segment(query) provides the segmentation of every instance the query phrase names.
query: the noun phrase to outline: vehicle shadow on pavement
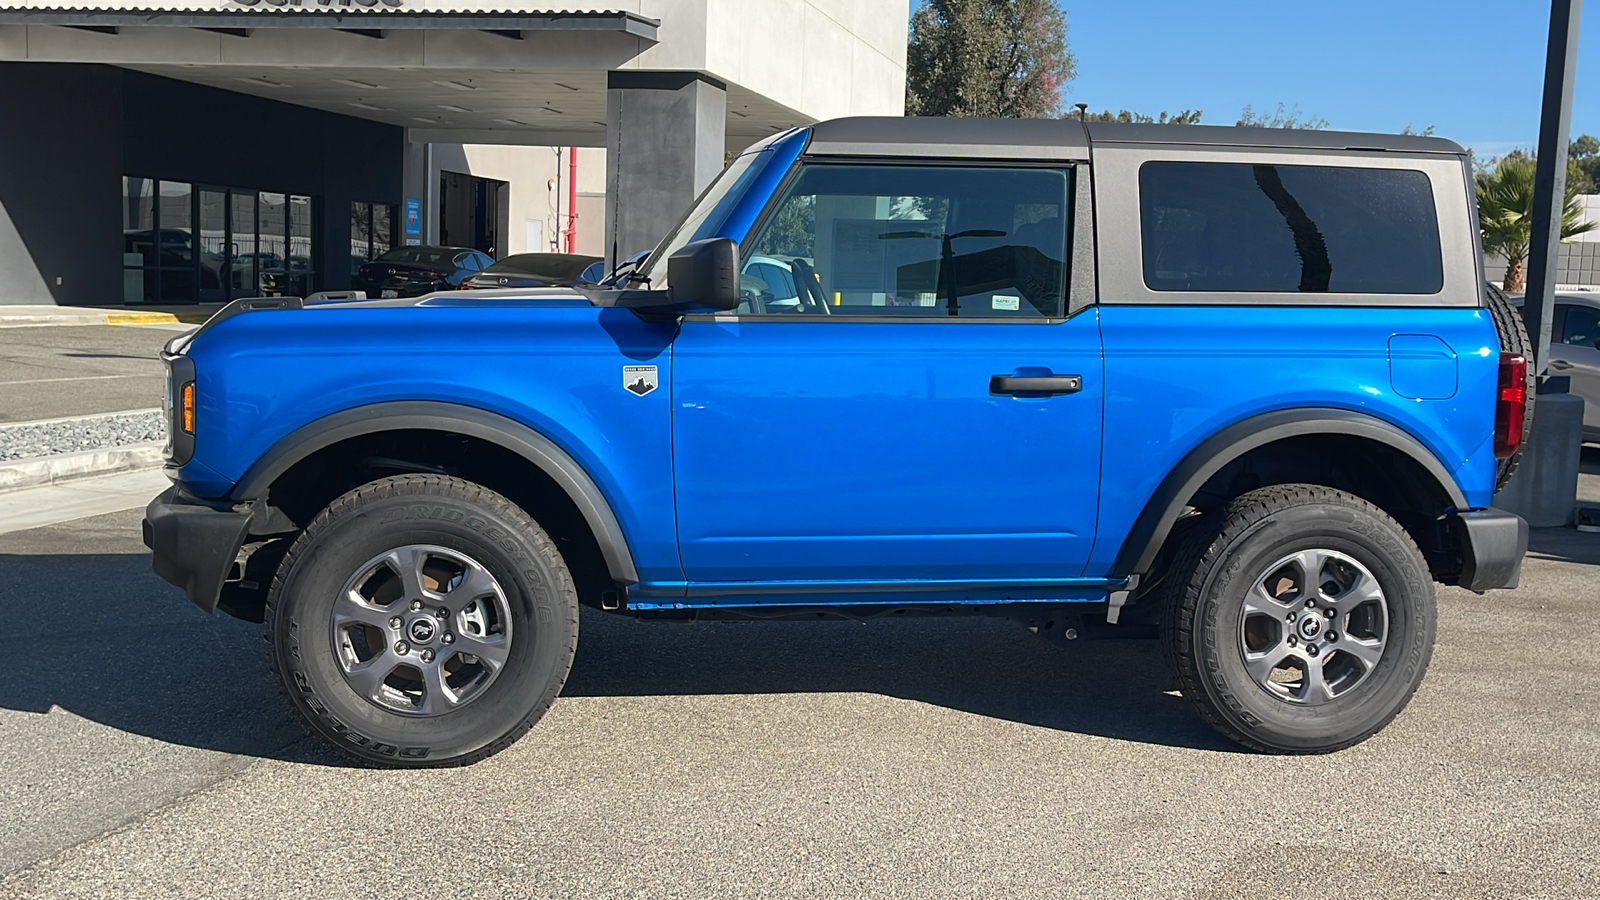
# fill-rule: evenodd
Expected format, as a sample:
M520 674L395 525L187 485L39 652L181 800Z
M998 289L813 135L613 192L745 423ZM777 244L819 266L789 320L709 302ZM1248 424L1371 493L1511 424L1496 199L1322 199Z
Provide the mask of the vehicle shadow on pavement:
M12 663L0 669L0 708L43 715L56 707L105 726L175 744L247 756L305 759L304 734L279 695L265 664L260 626L202 612L150 571L149 556L136 554L38 555L0 554L0 577L11 622Z
M1209 728L1177 693L1157 642L1152 640L1084 640L1061 646L1048 642L1003 619L980 617L913 618L871 622L643 623L585 609L576 661L562 696L639 696L861 692L890 696L1034 726L1152 744L1232 752L1241 750Z
M1009 621L979 617L923 618L858 624L847 622L641 624L616 615L584 610L578 655L564 694L570 696L661 696L693 694L874 693L1042 727L1149 743L1219 750L1237 749L1203 724L1175 692L1154 641L1083 641L1061 647L1040 639ZM150 571L148 556L138 554L42 555L0 554L0 572L12 621L12 646L29 650L0 672L0 708L42 715L56 707L95 723L173 744L247 756L341 765L341 758L309 741L280 696L265 663L260 626L200 611Z

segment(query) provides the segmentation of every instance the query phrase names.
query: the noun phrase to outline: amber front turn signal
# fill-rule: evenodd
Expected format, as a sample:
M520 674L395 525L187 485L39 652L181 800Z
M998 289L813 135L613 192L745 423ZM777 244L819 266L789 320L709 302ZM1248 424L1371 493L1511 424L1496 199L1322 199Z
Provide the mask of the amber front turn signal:
M180 411L180 424L183 432L191 435L195 434L195 386L192 381L183 385L181 390Z

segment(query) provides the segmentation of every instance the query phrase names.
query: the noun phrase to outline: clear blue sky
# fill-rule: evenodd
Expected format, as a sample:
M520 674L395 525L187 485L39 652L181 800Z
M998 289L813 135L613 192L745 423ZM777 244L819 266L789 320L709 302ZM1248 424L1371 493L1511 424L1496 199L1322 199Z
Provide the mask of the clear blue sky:
M1328 120L1333 129L1387 132L1433 124L1439 133L1489 156L1536 144L1550 6L1540 0L1190 0L1063 0L1079 75L1063 94L1064 105L1082 101L1093 110L1125 108L1149 114L1199 108L1206 124L1233 124L1245 104L1270 112L1280 102ZM1584 7L1573 112L1573 134L1600 134L1600 0L1589 0Z

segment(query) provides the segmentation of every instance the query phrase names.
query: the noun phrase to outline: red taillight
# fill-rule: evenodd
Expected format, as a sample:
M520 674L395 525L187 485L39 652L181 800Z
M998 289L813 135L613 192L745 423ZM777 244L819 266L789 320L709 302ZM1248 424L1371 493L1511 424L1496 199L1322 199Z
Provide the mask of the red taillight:
M1494 435L1494 454L1497 459L1506 459L1514 455L1521 446L1527 403L1527 362L1524 357L1503 351L1500 356Z

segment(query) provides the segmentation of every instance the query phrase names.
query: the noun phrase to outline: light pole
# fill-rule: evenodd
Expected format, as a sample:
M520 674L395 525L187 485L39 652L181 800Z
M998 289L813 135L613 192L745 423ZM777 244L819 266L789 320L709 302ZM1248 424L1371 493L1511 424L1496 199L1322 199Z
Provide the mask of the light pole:
M1535 366L1541 377L1547 375L1562 215L1564 203L1574 77L1582 0L1552 0L1536 167L1528 267L1524 305L1530 340L1534 344Z

